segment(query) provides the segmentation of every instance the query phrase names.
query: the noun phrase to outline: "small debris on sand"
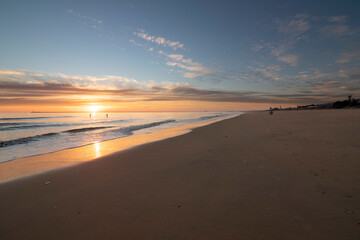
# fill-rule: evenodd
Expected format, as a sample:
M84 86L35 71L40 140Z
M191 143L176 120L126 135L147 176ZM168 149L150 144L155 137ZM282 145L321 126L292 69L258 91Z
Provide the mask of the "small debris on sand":
M351 210L347 210L344 212L348 215L350 215L354 213L355 212Z

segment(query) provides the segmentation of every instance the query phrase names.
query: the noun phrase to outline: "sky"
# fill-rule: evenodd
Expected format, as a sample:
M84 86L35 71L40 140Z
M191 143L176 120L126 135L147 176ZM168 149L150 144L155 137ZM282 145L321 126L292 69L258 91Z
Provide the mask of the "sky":
M85 111L96 108L102 111L235 111L261 109L280 106L284 107L316 103L324 103L346 99L349 94L360 99L360 0L331 1L247 0L237 1L221 0L142 1L138 0L106 1L53 1L15 1L1 0L0 5L0 112L50 111L54 112L75 111Z

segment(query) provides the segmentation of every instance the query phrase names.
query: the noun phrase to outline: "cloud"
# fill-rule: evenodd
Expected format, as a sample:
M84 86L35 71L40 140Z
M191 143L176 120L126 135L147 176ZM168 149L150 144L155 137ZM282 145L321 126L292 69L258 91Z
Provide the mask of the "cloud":
M237 78L237 79L241 81L256 82L270 82L282 80L282 77L280 77L278 72L282 70L280 66L278 65L269 65L271 66L263 67L248 67L249 71L241 72Z
M196 78L201 76L206 75L212 74L216 72L215 70L205 67L201 63L195 62L191 59L186 58L181 54L167 53L162 50L157 51L159 54L168 58L166 65L173 67L177 67L188 71L183 73L183 76L187 78ZM132 33L135 35L143 39L157 44L165 47L169 47L175 50L183 48L185 46L179 42L174 42L166 39L162 37L158 37L150 35L143 30ZM133 40L130 40L131 43L137 46L146 48L144 45L138 43ZM148 52L149 51L153 51L155 48L147 48ZM174 70L169 70L172 71Z
M263 95L265 98L269 97L279 99L279 101L298 101L298 103L319 103L332 102L343 98L348 95L360 96L360 74L359 69L355 68L351 69L345 69L345 68L331 72L323 72L316 68L312 68L306 71L301 71L293 75L280 75L281 68L278 64L265 67L249 67L249 71L240 73L239 80L243 81L267 83L271 83L275 88L276 93L271 93L271 87L268 92Z
M248 91L227 91L215 90L201 89L191 86L185 85L187 86L176 86L168 90L172 95L170 100L193 100L198 101L221 102L237 102L260 103L275 103L273 102L281 103L279 102L296 104L303 103L316 103L320 100L325 100L332 101L337 98L343 95L317 92L318 93L313 92L295 93L271 93ZM161 100L169 100L169 98L164 98Z
M130 39L129 42L134 45L139 47L148 48L144 45L139 43L132 39Z
M296 66L298 65L298 57L296 55L292 54L290 54L286 55L280 56L276 59L279 61L284 62L290 65L295 67Z
M80 13L77 13L70 9L71 10L67 10L68 13L74 16L87 21L90 24L92 24L91 26L96 28L96 25L93 24L101 24L104 22L102 20L92 17L79 14Z
M151 91L154 92L162 92L167 90L167 88L166 87L158 86L153 86L152 88L151 86Z
M164 38L150 35L143 30L141 28L141 30L137 32L133 32L133 34L147 41L149 41L165 47L170 47L174 49L175 50L179 48L181 48L180 49L184 47L184 44L181 43L176 41L171 41Z
M251 50L255 52L257 52L264 48L265 47L259 44L255 44L251 47L250 48Z
M314 81L312 88L308 89L312 92L315 93L324 93L329 94L329 98L333 95L337 96L336 95L344 97L349 94L359 94L360 88L359 84L358 83L358 79L350 79L343 81L330 80L332 79L328 80L326 80L315 82Z
M18 71L0 70L0 82L11 82L16 85L17 84L29 84L29 86L34 86L30 84L34 84L40 89L46 87L54 87L54 89L58 89L56 87L62 86L63 91L65 86L74 86L80 89L82 88L93 89L114 89L119 87L134 88L140 84L134 79L128 78L121 76L109 75L99 76L92 76L70 75L59 73L55 74L51 74L39 72L23 71Z
M325 34L333 36L338 36L338 37L347 35L351 35L355 33L350 29L350 28L348 25L344 24L331 24L333 25L328 25L324 27L322 29Z
M166 64L169 66L176 66L178 64L174 62L167 62Z
M26 75L25 72L18 71L8 70L0 70L0 76L13 75Z
M180 101L184 100L207 101L222 101L227 102L236 101L260 101L255 98L250 96L250 93L242 93L212 90L204 90L189 86L187 83L181 84L164 83L162 86L157 85L147 86L150 88L144 88L145 84L132 87L127 85L122 87L114 85L110 86L106 81L110 79L127 83L135 81L124 77L111 75L102 77L86 76L74 76L63 74L56 74L36 73L37 77L33 77L32 72L22 71L14 71L0 70L0 103L9 105L25 104L34 104L65 103L69 104L74 103L84 103L95 100L102 102L106 101L119 102L154 101ZM8 80L4 80L3 76L7 76Z
M253 52L257 52L263 49L267 49L271 55L277 59L278 61L286 63L292 66L298 66L299 59L296 55L292 54L288 54L287 52L295 47L298 42L306 38L306 34L311 28L310 20L310 16L306 14L298 14L288 19L277 19L274 21L276 25L278 32L281 33L281 39L277 42L272 42L261 44L255 44L250 48Z
M332 74L325 74L316 69L301 72L297 75L280 77L279 73L282 69L278 64L265 67L252 68L248 75L243 74L243 78L252 77L260 81L273 81L282 85L283 91L272 92L270 89L265 92L236 90L202 89L187 83L179 83L163 82L159 84L154 81L142 82L133 79L115 75L94 76L69 75L60 73L50 74L38 72L5 70L0 70L0 104L14 105L19 104L47 104L54 102L71 104L76 103L82 104L94 101L111 103L161 101L184 101L233 102L266 103L279 102L296 104L303 103L312 103L332 101L347 94L360 94L360 73L357 68L352 71L343 71ZM176 56L172 56L173 61L177 64L186 59ZM339 81L339 74L343 75ZM282 84L287 84L287 87Z
M340 54L340 56L336 61L336 63L342 64L350 62L353 60L359 60L360 58L360 50L356 50L354 49L353 51L349 52L345 52Z
M283 77L289 80L289 84L294 84L297 82L299 82L306 85L307 83L311 88L310 84L311 85L315 82L326 81L330 79L335 79L339 76L337 72L332 72L325 73L316 68L312 68L306 71L302 71L297 74L291 75L286 75Z
M0 82L1 96L0 101L2 101L5 96L5 99L20 97L24 98L25 97L35 98L42 97L47 97L43 100L47 101L48 96L54 98L62 97L65 95L71 95L76 96L77 99L81 99L80 95L81 96L90 95L105 95L126 96L136 96L138 89L134 88L112 89L105 89L81 88L73 84L67 83L53 83L49 82L33 83L6 82L5 82Z
M352 35L356 33L357 31L350 28L350 26L346 24L347 20L347 16L343 15L338 15L340 16L332 16L328 18L328 22L331 24L325 25L322 29L322 31L327 35L341 37L341 36Z
M349 77L344 69L340 69L338 72L338 76L341 78L348 78Z
M295 92L307 94L309 97L315 95L318 97L313 100L322 101L328 101L330 102L340 98L341 99L349 94L354 95L360 95L360 87L359 80L360 73L358 68L350 69L346 69L334 70L333 72L329 72L325 73L316 68L312 68L307 71L303 71L296 75L288 75L283 77L288 80L283 84L284 91L288 91L292 89Z
M132 39L130 39L129 42L135 46L143 48L147 51L151 52L155 49L153 47L149 48L149 47L143 44L139 43Z
M175 101L190 100L197 101L220 102L256 102L254 103L270 101L270 99L264 98L261 97L261 93L252 92L248 92L242 91L242 92L218 90L200 89L196 87L185 84L181 85L162 87L154 87L154 91L159 92L163 92L166 94L155 96L149 100L154 101L154 100L159 101Z
M267 48L269 49L271 54L276 57L278 57L284 54L291 49L295 47L294 46L298 40L291 40L287 39L277 43L272 43L266 44Z
M165 56L171 60L166 63L168 66L172 66L172 67L176 66L183 69L189 71L184 73L184 76L188 78L194 78L205 75L212 74L218 71L204 67L201 63L195 62L191 59L187 59L181 54L172 54L164 53L166 52L160 50L158 53Z
M332 16L328 18L328 21L332 23L343 23L347 21L347 16L343 15L338 15L340 16Z
M283 20L279 20L279 19L274 22L276 23L279 32L283 33L292 38L294 38L306 32L310 29L310 23L307 19L309 18L309 16L305 14L298 14L293 17L294 18Z

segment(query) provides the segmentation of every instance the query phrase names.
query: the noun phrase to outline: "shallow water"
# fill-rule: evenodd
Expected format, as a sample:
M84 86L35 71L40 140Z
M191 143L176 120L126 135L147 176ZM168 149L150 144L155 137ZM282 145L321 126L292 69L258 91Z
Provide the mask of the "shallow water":
M159 113L109 113L107 117L105 113L94 113L92 114L80 113L14 113L10 114L0 113L0 162L5 162L24 157L38 155L100 142L118 138L125 138L134 134L144 134L196 122L201 122L225 118L238 115L240 113L212 112L196 112L166 113L163 112Z

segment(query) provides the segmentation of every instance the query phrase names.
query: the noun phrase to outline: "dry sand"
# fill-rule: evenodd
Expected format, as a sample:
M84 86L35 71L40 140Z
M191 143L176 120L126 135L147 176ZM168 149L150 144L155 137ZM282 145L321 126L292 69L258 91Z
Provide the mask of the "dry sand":
M121 152L91 162L6 183L0 184L0 239L223 239L360 239L360 145L359 110L328 110L324 111L308 111L276 112L271 116L264 112L251 113L196 129L188 134Z

